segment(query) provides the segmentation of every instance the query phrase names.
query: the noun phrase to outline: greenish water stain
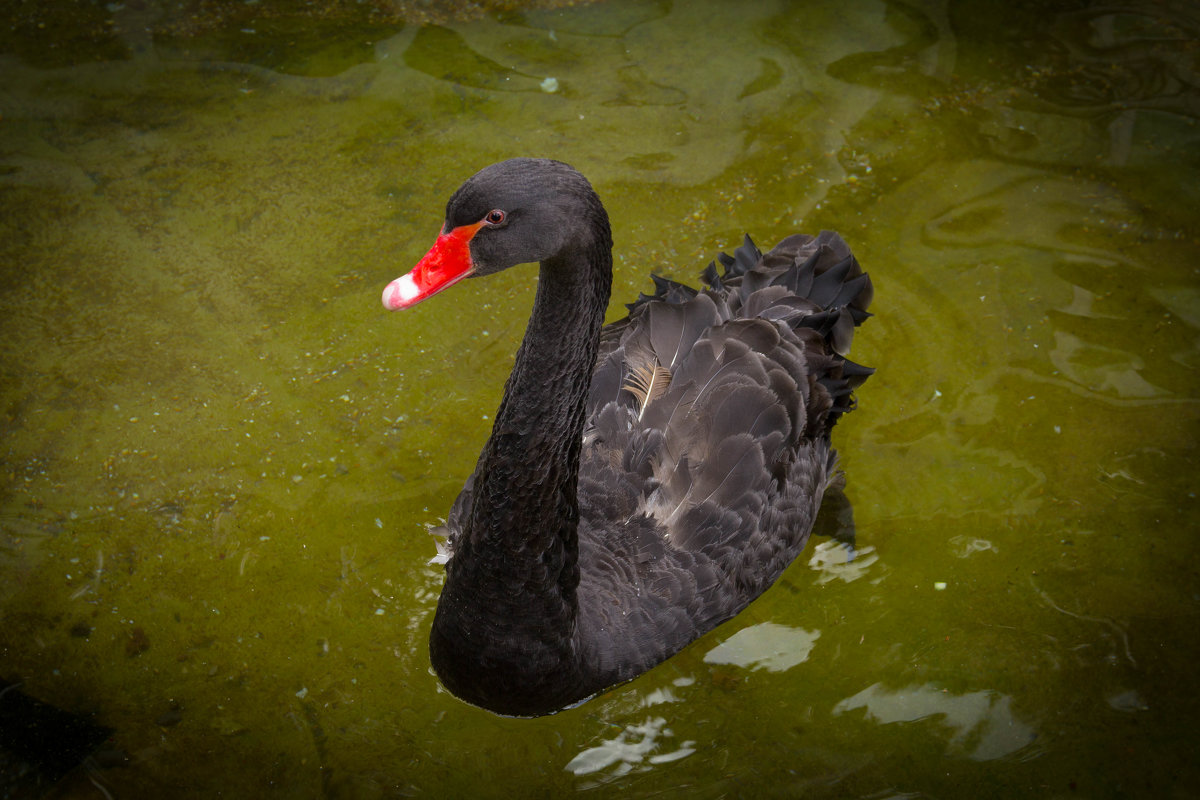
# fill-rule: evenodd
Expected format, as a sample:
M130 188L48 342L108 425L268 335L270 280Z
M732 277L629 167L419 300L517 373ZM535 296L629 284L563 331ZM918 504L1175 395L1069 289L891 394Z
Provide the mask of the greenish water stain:
M433 27L312 21L147 37L133 45L43 58L16 45L5 55L0 154L0 674L52 704L97 714L131 762L95 775L118 796L557 796L577 791L626 796L1185 796L1199 791L1194 680L1200 600L1195 521L1200 246L1195 59L1200 20L1186 7L864 3L610 3L558 12L528 11ZM465 706L440 689L428 666L426 636L441 580L425 528L445 514L481 448L531 304L531 268L471 282L399 316L381 311L378 292L430 246L450 192L480 166L511 155L549 155L575 164L592 179L611 211L616 242L613 319L656 272L686 281L747 231L764 247L795 230L839 229L876 282L875 315L856 337L854 359L878 368L835 433L856 522L855 552L822 537L745 613L641 678L549 719L508 720ZM97 10L64 43L104 23Z

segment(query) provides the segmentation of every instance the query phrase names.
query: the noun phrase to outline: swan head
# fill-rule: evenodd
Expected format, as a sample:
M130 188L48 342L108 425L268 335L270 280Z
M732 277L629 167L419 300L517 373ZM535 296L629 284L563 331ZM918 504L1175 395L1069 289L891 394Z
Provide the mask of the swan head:
M443 226L432 248L410 272L388 284L382 295L383 304L389 311L410 307L468 277L487 275L524 263L551 261L571 251L588 248L596 244L601 231L608 232L607 217L591 185L578 171L561 162L546 159L518 158L491 165L472 176L449 199Z

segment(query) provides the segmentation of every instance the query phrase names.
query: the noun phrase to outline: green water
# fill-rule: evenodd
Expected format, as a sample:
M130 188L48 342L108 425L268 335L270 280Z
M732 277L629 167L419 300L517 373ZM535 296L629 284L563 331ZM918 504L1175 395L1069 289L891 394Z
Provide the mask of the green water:
M98 715L129 763L70 775L78 796L163 797L619 796L624 797L1190 797L1200 793L1196 488L1200 347L1200 14L1187 2L1136 5L829 2L710 2L614 3L421 27L388 19L255 18L253 5L225 25L195 26L151 6L97 5L40 21L31 7L0 38L0 674L45 702ZM653 671L579 707L541 720L500 719L448 696L430 672L425 641L441 578L425 528L445 514L482 445L532 299L530 268L467 284L403 314L384 313L378 294L432 243L448 193L480 166L511 155L547 155L573 163L592 179L611 211L616 241L615 318L655 271L686 280L748 230L764 247L792 231L841 230L876 283L875 317L856 336L854 359L879 368L836 433L858 530L856 558L818 538L774 587L744 613Z

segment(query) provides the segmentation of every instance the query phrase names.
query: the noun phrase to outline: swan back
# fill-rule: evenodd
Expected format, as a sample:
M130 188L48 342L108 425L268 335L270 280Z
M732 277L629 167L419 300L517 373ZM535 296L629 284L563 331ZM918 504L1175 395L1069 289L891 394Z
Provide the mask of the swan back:
M772 584L805 545L836 462L829 436L838 417L854 408L852 391L873 372L846 359L855 327L867 318L873 290L869 279L837 233L824 232L819 236L790 236L764 256L748 237L733 256L721 255L722 273L713 263L703 275L708 287L701 291L655 276L656 293L631 303L629 316L603 329L589 398L580 479L580 642L589 646L593 664L618 671L617 680L635 674L735 614Z

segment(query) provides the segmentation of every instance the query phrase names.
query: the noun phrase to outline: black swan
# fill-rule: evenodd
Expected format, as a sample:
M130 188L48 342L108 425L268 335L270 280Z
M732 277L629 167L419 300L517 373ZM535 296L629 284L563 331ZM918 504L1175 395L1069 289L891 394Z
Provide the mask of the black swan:
M763 256L750 240L706 269L702 291L653 275L656 293L629 304L629 316L604 327L613 274L608 214L586 178L565 163L521 157L484 168L452 194L438 241L412 271L387 285L382 300L388 310L410 307L466 277L491 274L521 263L541 262L532 315L478 465L450 510L444 533L446 578L432 626L429 657L443 684L460 699L500 714L532 717L560 710L648 670L739 611L770 586L804 547L835 468L829 433L839 416L853 408L851 392L873 372L844 358L873 294L872 284L837 233L789 236Z

